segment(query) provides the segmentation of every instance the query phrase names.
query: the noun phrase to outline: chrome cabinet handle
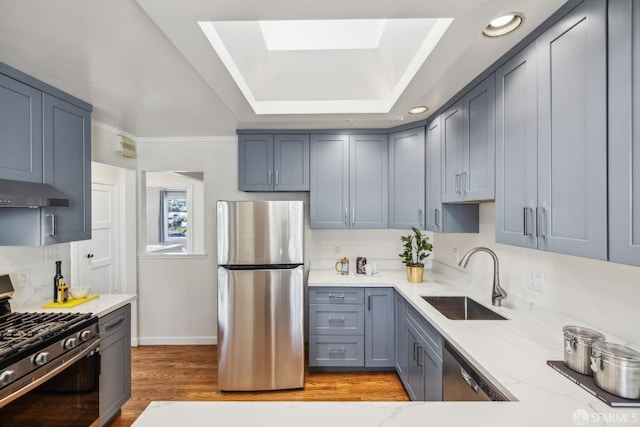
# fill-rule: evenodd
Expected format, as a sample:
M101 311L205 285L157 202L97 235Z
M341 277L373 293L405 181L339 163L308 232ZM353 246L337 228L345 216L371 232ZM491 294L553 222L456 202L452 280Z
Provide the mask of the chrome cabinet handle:
M528 228L527 213L528 209L527 207L523 207L523 235L526 236L530 235L530 233L528 233Z
M275 173L275 185L279 185L279 170L276 170Z
M371 295L368 295L367 297L367 301L368 311L371 311Z
M125 318L123 317L116 319L116 320L105 325L105 329L107 330L111 329L124 322Z
M423 348L422 346L418 346L417 361L417 366L423 366L423 364L421 362L421 357L420 357L423 352L422 350Z
M414 342L413 345L413 360L415 361L417 358L417 354L418 342Z
M344 317L340 318L331 318L331 316L328 320L329 323L345 323L345 319Z
M272 185L272 170L269 170L268 173L268 185Z
M50 236L55 236L56 234L56 225L55 214L50 214L46 216L49 216L50 218L50 230L48 234Z
M470 386L475 393L478 393L479 387L476 381L462 368L461 369L461 374L466 383Z
M346 226L348 227L349 223L348 225L348 208L345 208L344 215L344 221Z
M458 193L459 193L459 178L460 174L458 172L455 176L455 192Z
M462 172L461 175L461 195L466 195L467 191L466 189L467 185L466 180L467 182L466 176L467 178L467 172Z
M423 213L422 209L418 209L418 223L421 228L423 224Z
M440 211L437 207L435 210L435 225L438 227L440 227Z
M330 355L344 355L346 354L346 350L344 349L329 349L329 351L328 351Z
M546 238L545 227L546 229L546 209L543 207L537 207L536 210L536 237L539 237ZM544 226L540 224L544 222Z
M343 295L329 295L328 299L343 299L344 301L345 297L344 295Z
M352 225L355 225L355 209L352 209Z

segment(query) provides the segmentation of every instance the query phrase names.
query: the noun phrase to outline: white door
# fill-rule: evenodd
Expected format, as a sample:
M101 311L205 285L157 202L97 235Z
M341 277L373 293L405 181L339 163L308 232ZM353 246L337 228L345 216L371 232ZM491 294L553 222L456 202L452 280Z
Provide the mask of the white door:
M80 277L84 284L91 287L90 293L96 293L103 294L116 293L120 291L117 250L118 252L117 229L117 212L118 206L117 193L115 185L107 184L92 183L92 240L80 242L78 255L80 259Z

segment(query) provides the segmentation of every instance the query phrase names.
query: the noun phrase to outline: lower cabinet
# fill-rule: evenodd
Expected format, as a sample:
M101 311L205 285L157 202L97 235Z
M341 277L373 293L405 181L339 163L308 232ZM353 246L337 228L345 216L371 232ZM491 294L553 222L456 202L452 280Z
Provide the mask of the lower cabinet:
M401 335L396 342L396 356L405 358L406 362L397 361L396 368L411 399L415 401L442 401L442 338L437 331L416 312L412 307L408 307L405 302L405 315L403 319L397 319L401 325L396 327ZM400 371L398 365L405 370ZM400 303L396 300L396 307Z
M309 368L395 368L394 292L393 288L311 287L309 293Z
M129 304L104 316L99 319L100 343L100 400L99 404L100 412L100 422L102 426L106 425L113 417L119 413L121 407L131 396L131 312Z

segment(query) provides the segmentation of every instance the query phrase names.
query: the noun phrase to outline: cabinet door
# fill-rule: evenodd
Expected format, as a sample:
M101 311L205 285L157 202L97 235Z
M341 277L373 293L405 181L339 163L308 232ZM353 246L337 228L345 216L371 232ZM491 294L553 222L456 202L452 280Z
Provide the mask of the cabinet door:
M69 197L69 206L61 208L46 208L42 217L43 244L48 244L91 239L91 113L50 95L43 94L43 124L44 182L50 184Z
M274 162L273 153L274 142L273 135L240 135L238 142L238 180L239 190L244 191L272 191L274 179L273 162Z
M274 135L274 191L309 191L309 135Z
M408 356L408 363L406 389L412 401L423 401L425 396L424 364L418 364L419 350L422 341L418 332L409 322L406 322L407 332L407 340L406 345Z
M609 142L609 233L609 260L622 263L640 266L640 4L631 0L609 2Z
M403 297L396 293L394 294L395 302L395 346L396 350L395 355L395 361L396 371L405 385L407 381L408 358L407 345L407 327L405 319L406 307L406 303Z
M100 417L101 425L106 425L112 417L116 415L122 406L131 396L131 366L130 305L123 308L100 319L101 327L100 362L101 366L100 387Z
M394 334L395 330L394 325L395 321L394 310L395 303L394 296L394 290L391 288L366 288L365 293L365 367L389 367L391 368L395 366L395 345Z
M495 97L494 78L493 74L477 85L463 97L464 122L467 127L465 133L467 140L463 147L463 169L461 179L461 187L465 200L493 200L495 193L494 189L495 167Z
M370 229L388 227L388 135L351 135L350 140L350 171L349 175L350 189L350 227Z
M426 137L426 229L435 232L442 232L442 209L441 194L442 190L441 181L442 177L441 172L441 135L440 116L427 124Z
M535 215L537 203L537 67L535 43L517 54L495 72L496 90L496 193L495 200L496 242L532 248L536 248L537 244L535 236Z
M422 368L424 375L424 396L423 400L428 401L442 401L442 373L443 365L441 357L428 345L423 345L419 346L417 364Z
M42 92L4 75L0 74L0 146L2 150L0 157L0 179L7 179L41 183L43 178L42 163Z
M598 0L587 0L542 35L538 40L538 171L538 249L600 259L607 259L607 140L607 96L606 3Z
M442 135L442 202L455 202L464 200L464 195L462 187L464 152L467 139L462 102L461 101L441 115Z
M389 228L406 229L413 226L421 229L425 228L424 216L425 204L425 127L420 127L389 135Z
M349 139L348 135L311 135L310 154L310 228L328 228L332 229L349 228Z

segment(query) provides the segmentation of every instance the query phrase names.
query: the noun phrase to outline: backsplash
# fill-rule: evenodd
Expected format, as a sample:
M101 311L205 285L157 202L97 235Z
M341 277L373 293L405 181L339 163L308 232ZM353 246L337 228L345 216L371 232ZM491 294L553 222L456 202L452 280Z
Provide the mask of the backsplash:
M454 249L458 249L459 259L470 249L476 246L485 246L494 250L499 257L501 285L511 294L519 296L532 303L541 305L585 323L605 333L609 333L636 344L640 344L640 311L637 306L640 299L640 268L608 262L495 243L494 203L481 203L480 208L480 233L467 235L461 234L436 234L434 244L435 260L464 272L484 282L488 293L493 276L492 263L488 254L478 253L471 258L467 268L463 269L457 265ZM543 286L543 293L529 287L531 273L538 286ZM509 297L503 303L509 305Z
M0 246L0 275L9 274L11 278L15 291L14 295L11 301L12 310L16 310L30 301L40 301L53 298L52 280L55 273L55 260L62 260L62 273L68 281L70 274L70 244L53 245L46 247ZM20 271L28 271L28 283L21 283L20 276ZM59 257L56 253L55 259L47 260L47 251L54 251L59 252Z

